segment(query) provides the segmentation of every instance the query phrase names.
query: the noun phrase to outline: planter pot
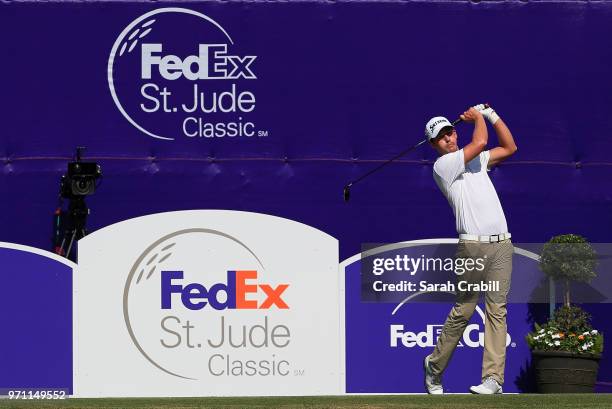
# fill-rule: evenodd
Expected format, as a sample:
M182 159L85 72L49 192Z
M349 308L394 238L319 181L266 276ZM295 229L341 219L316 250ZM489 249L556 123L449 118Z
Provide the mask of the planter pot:
M569 352L555 351L532 351L532 355L535 362L535 370L537 387L539 393L593 393L597 377L597 373L601 356L598 354L578 354Z

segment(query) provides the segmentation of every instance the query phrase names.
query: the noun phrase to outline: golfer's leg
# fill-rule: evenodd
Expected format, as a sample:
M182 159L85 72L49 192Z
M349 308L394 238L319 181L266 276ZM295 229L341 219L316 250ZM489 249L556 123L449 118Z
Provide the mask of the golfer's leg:
M487 280L499 281L500 291L487 292L485 299L486 303L484 348L482 372L482 379L493 377L500 385L504 383L504 377L506 350L507 324L506 325L507 307L506 300L510 285L513 245L508 241L492 245L495 249L489 255L491 263L487 275Z
M460 339L476 307L476 301L471 302L457 302L450 311L429 361L432 369L436 374L440 374L445 370Z
M430 357L429 362L434 373L440 374L445 370L464 331L475 309L478 299L478 294L473 292L463 292L457 291L457 301L449 313L446 320L433 352ZM477 242L461 241L457 244L456 259L470 259L476 257L480 250ZM470 282L477 278L474 271L465 271L463 275L458 275L456 280L462 280Z

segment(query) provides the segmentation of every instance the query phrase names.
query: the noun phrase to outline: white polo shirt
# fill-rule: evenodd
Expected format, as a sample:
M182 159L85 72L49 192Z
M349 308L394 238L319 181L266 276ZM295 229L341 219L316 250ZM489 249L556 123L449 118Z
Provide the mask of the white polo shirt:
M434 178L438 186L451 205L456 219L456 229L459 234L488 235L500 234L508 232L506 220L503 210L495 189L487 173L487 167L491 152L485 151L468 163L464 165L464 153L462 149L455 152L449 153L438 158L434 164L433 171Z

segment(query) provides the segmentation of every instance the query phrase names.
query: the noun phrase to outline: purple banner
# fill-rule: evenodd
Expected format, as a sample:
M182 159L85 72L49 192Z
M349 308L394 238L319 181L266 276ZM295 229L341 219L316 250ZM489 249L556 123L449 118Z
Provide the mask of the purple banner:
M52 258L40 251L4 243L0 247L0 312L0 327L5 335L0 338L0 390L23 390L30 391L35 389L61 391L72 393L73 384L72 295L72 271L71 263L58 261L59 257Z
M423 359L432 352L446 318L454 303L454 294L448 293L447 302L442 302L440 292L436 303L429 300L426 292L409 293L403 300L390 299L377 302L359 302L363 289L361 259L348 265L345 270L346 312L346 387L348 393L425 393L424 384ZM524 337L532 328L535 311L543 310L539 304L512 303L508 305L508 332L504 392L534 392L534 377L529 348ZM468 393L470 386L479 384L481 379L481 368L484 340L485 304L481 301L476 309L443 376L444 390L449 393ZM513 262L535 264L533 259L515 254ZM422 252L437 246L417 246Z

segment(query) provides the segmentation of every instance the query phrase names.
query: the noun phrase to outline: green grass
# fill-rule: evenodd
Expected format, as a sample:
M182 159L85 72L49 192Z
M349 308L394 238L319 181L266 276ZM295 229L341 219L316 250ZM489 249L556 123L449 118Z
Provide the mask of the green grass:
M366 409L395 408L485 409L504 408L510 409L531 408L571 409L612 408L612 395L599 394L567 395L522 395L483 396L463 395L429 396L425 395L361 396L317 397L268 397L246 398L157 398L121 399L69 399L61 401L0 400L0 408L58 408L101 409L108 408L124 409L134 408L157 409L226 408L285 408L289 409L306 408L362 408Z

